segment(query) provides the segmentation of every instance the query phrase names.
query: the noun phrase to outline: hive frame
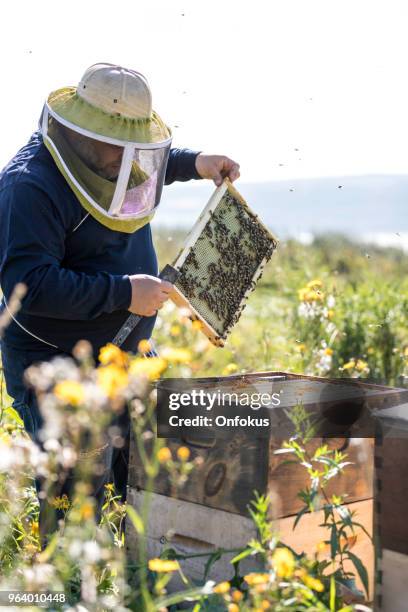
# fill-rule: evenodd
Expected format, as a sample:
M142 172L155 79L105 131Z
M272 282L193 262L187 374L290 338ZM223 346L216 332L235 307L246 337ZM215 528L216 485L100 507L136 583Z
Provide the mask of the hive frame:
M224 195L227 191L252 215L256 218L257 222L269 236L273 242L278 243L277 239L264 224L249 206L240 194L233 186L229 179L225 179L221 185L217 187L194 225L188 234L185 240L184 245L173 264L173 267L180 270L186 259L192 247L194 246L210 218L212 213L216 208ZM225 343L224 341L232 329L233 324L226 328L223 339L219 334L198 312L189 301L185 295L175 286L170 296L172 300L177 306L187 308L191 311L193 320L199 320L202 325L202 331L215 346L223 347ZM268 259L265 257L260 263L253 277L254 284L257 282ZM237 313L241 312L248 296L252 292L253 288L249 287L243 296L241 301L237 309Z

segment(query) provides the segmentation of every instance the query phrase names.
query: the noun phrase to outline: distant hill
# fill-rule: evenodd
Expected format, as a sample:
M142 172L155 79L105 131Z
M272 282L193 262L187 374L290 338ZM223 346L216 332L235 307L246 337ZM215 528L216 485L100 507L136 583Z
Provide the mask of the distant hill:
M357 176L302 179L257 183L240 182L238 186L239 190L251 206L278 235L299 235L303 233L316 233L337 232L359 236L370 234L391 234L408 232L408 175L369 175ZM184 184L178 183L164 189L162 202L154 223L172 226L191 226L206 203L213 189L212 183L196 181Z

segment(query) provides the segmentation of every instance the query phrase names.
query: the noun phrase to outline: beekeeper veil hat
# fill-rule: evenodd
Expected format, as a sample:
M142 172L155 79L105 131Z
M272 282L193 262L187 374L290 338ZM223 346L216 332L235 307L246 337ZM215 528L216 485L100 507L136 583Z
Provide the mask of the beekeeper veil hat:
M164 180L171 140L171 132L152 108L151 92L145 77L136 71L101 62L87 69L77 87L66 87L50 93L44 108L42 118L42 131L43 139L55 162L84 208L101 223L113 230L132 233L150 221L159 203Z

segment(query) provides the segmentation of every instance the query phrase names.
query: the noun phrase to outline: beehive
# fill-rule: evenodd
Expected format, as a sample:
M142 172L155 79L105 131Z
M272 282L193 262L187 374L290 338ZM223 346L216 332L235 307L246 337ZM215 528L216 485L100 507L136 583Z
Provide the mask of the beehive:
M403 612L407 611L408 591L407 577L408 573L408 478L407 473L408 451L408 390L401 391L400 406L383 411L380 415L375 447L375 516L376 564L376 609L385 612Z
M291 531L294 517L302 505L296 493L309 484L306 472L300 466L286 465L284 456L273 454L287 435L279 417L276 421L276 436L257 438L243 431L226 440L183 439L166 441L168 445L175 448L181 444L188 446L193 458L201 457L201 466L195 469L184 487L177 492L177 499L171 498L171 487L165 471L161 472L154 485L154 504L162 508L178 508L169 514L166 525L153 514L148 536L150 549L157 555L165 544L167 531L175 531L180 550L196 552L229 545L234 536L238 543L253 536L248 518L248 505L253 498L255 491L270 494L273 500L273 511L284 541L298 551L312 552L316 542L327 537L320 527L322 517L317 513L306 515L295 532ZM274 384L285 389L285 407L291 407L301 401L307 409L318 411L324 417L321 432L336 436L326 440L331 447L345 450L352 465L332 481L329 492L346 493L350 510L357 512L358 519L371 533L372 523L373 444L373 439L362 437L368 434L374 436L375 419L370 419L370 412L396 405L400 400L399 390L357 381L336 381L281 372L269 372L240 376L200 379L200 385L220 386L224 389L256 389L260 391L274 379ZM136 448L133 444L130 459L129 486L130 503L139 504L146 482ZM353 551L362 558L369 571L371 590L373 586L373 549L368 538L359 530ZM225 578L226 565L220 564L220 571L214 570L213 579ZM187 564L184 569L198 575L197 566L191 567ZM322 443L322 438L311 441L311 449ZM205 523L197 523L194 517L207 516ZM221 530L213 526L218 523L224 526Z

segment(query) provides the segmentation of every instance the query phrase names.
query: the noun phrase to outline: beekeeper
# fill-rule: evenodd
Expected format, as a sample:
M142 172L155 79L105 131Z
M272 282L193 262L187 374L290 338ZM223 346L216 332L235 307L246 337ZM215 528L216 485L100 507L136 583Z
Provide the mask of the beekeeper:
M80 339L89 340L96 356L102 346L111 341L131 312L146 316L128 338L123 348L136 352L139 340L151 337L157 311L168 297L172 285L157 278L157 261L151 234L150 223L160 202L163 184L207 177L219 185L226 175L233 181L239 176L239 165L226 156L208 155L187 149L171 149L171 131L152 107L151 92L146 78L136 71L101 62L87 69L77 87L65 87L50 94L43 110L40 128L0 174L0 281L3 294L2 309L8 309L8 302L16 283L24 283L28 289L20 308L5 331L1 344L4 372L8 392L14 399L14 406L23 418L26 429L35 436L42 421L32 391L23 384L23 371L33 362L48 360L59 354L68 354Z

